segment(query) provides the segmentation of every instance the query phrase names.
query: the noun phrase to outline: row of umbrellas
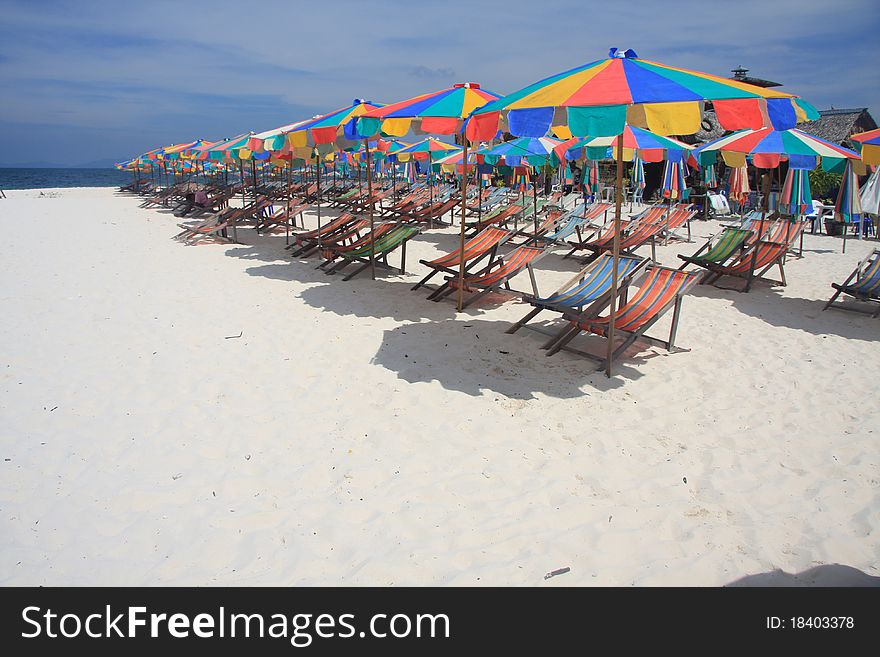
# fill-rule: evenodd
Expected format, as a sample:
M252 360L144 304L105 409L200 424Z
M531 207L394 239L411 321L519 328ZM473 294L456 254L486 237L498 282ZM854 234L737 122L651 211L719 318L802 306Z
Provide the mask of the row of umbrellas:
M726 130L790 132L799 122L816 119L820 114L808 103L794 95L712 75L643 60L633 50L610 49L608 57L545 78L503 97L485 90L475 83L465 83L388 105L356 100L350 107L264 135L248 135L245 146L225 144L227 152L237 149L252 157L268 152L267 159L322 154L363 142L370 185L370 138L399 137L409 134L463 135L460 162L471 163L467 153L471 144L496 140L502 131L527 140L496 153L485 152L482 156L544 164L563 163L570 148L588 158L611 149L617 162L611 299L616 299L621 213L622 166L628 150L637 161L655 161L661 152L680 167L670 175L683 176L688 148L681 148L668 136L693 134L699 130L706 102L711 102L720 126ZM811 156L818 162L840 158L852 162L859 154L838 152L802 153L797 134L794 141L785 136L777 140L779 155L794 156L804 167ZM607 374L611 376L616 301L609 312ZM462 174L461 247L463 252L468 176ZM564 149L542 140L551 135L578 140ZM648 132L655 141L654 148L633 148L640 138L650 138L637 130ZM875 157L877 145L865 142L861 149L866 156ZM698 166L709 148L703 147L696 159ZM735 151L728 143L720 152ZM611 139L608 143L596 143L599 138ZM458 282L463 279L463 258ZM463 286L459 284L459 309ZM208 157L218 149L212 145Z

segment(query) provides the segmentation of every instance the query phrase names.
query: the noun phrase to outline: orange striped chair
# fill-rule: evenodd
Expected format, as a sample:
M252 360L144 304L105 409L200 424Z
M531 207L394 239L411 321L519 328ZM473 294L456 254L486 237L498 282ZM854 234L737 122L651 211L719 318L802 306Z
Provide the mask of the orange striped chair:
M491 262L494 258L498 247L510 238L512 234L506 230L490 226L465 243L464 248L465 276L469 273L477 264L486 258ZM415 290L427 283L433 276L442 271L454 275L458 275L462 252L460 248L433 260L420 260L421 263L429 267L432 271L410 289Z
M539 259L548 253L549 249L531 246L521 245L505 256L491 263L480 272L465 277L463 281L463 290L472 294L463 301L462 307L466 307L489 292L498 290L502 286L507 290L511 290L509 280L526 268L529 272L534 296L538 296L537 286L532 267ZM459 282L458 275L447 276L446 283L431 294L428 298L437 301L447 296L458 289ZM524 297L526 293L516 292Z
M780 242L759 241L754 246L741 252L736 260L726 265L720 265L712 263L703 264L710 272L704 282L714 284L723 276L737 277L747 280L744 288L738 291L749 292L755 279L764 278L764 274L774 266L778 266L780 274L780 281L765 280L785 286L786 282L783 264L788 245ZM735 288L721 288L725 289L737 289Z
M613 351L611 356L612 364L633 342L640 341L662 347L670 351L674 349L683 296L700 280L698 274L655 265L649 272L632 298L617 310L615 321L615 337L619 336L624 339ZM552 355L563 349L600 361L603 367L608 365L606 358L568 347L568 343L580 333L586 331L606 338L609 326L609 316L590 318L581 318L572 322L568 330L562 333L556 341L549 346L547 356ZM675 308L668 339L663 340L646 335L646 331L658 321L671 308Z

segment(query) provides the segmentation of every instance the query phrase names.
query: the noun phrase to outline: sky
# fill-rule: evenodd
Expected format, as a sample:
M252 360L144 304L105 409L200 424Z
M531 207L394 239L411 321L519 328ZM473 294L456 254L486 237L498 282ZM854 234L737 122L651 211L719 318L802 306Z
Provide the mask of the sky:
M819 108L867 107L880 120L880 2L876 0L729 0L532 1L460 0L429 1L365 0L227 2L223 0L123 2L40 0L0 0L3 19L0 23L0 166L45 161L71 165L107 159L121 161L161 145L263 131L344 106L356 98L389 103L470 80L502 95L558 72L606 57L610 47L632 48L644 59L728 77L731 69L743 65L753 76L783 83L783 90L801 96Z

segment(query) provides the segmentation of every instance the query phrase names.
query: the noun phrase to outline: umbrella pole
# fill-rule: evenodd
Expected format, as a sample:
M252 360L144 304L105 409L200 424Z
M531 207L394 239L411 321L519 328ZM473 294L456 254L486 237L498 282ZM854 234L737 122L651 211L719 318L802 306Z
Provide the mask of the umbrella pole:
M319 155L319 160L316 166L316 182L317 186L316 197L316 207L318 230L320 236L321 222L321 170L320 153Z
M286 198L287 200L285 212L285 221L286 233L285 237L286 241L286 245L289 245L290 219L290 207L292 199L291 186L291 178L292 158L287 167L287 191Z
M429 194L429 229L433 229L433 171L432 154L430 150L430 141L429 144L429 149L428 156L429 154L428 162L429 160L427 176L428 174Z
M460 243L458 287L457 311L461 312L463 308L463 284L465 264L464 252L465 238L465 226L467 195L467 169L468 147L468 139L465 133L463 141L463 156L462 160L463 164L461 202Z
M537 205L537 186L538 178L536 174L533 180L533 216L534 230L536 241L537 239L538 228Z
M606 376L610 378L612 374L614 347L614 333L618 296L618 267L619 263L621 216L622 193L623 133L617 139L617 163L615 191L614 233L612 251L613 258L612 269L611 302L609 312L609 322L607 332Z
M370 259L371 277L375 281L375 241L374 220L372 192L371 160L368 139L364 138L364 145L366 152L366 159L367 195L367 200L370 223Z

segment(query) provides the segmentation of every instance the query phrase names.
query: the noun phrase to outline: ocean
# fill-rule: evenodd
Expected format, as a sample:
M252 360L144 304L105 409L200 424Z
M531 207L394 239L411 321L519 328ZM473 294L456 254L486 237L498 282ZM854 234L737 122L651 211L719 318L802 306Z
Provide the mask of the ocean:
M0 190L36 189L51 188L86 187L117 187L132 181L132 172L106 168L96 169L74 168L0 168Z

